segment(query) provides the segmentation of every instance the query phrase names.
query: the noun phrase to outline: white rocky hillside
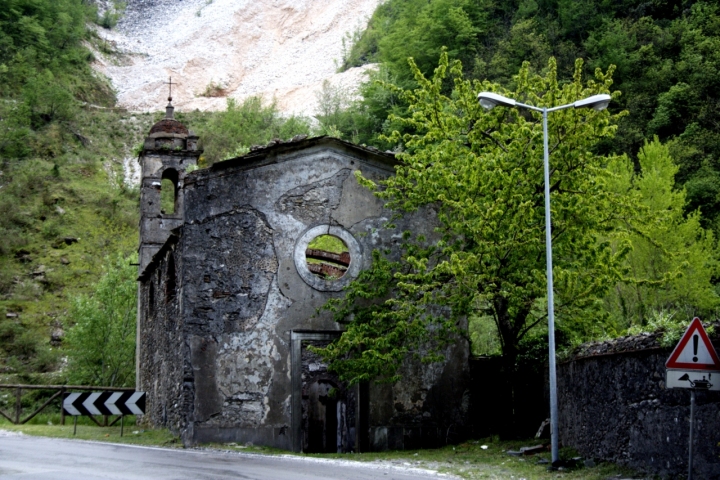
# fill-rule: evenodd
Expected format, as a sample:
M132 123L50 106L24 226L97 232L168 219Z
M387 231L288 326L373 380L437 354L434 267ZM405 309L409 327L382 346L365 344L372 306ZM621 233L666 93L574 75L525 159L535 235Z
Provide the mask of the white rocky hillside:
M217 110L225 107L227 98L243 99L253 95L261 95L268 101L275 99L281 112L309 115L314 114L317 102L316 93L326 78L334 85L353 89L363 79L365 67L353 69L340 74L336 73L343 51L343 38L355 31L364 28L370 16L381 0L127 0L126 12L113 30L99 29L102 36L124 54L121 58L97 56L96 68L110 78L118 94L119 105L134 111L155 111L163 109L168 95L167 79L173 77L173 103L181 110Z

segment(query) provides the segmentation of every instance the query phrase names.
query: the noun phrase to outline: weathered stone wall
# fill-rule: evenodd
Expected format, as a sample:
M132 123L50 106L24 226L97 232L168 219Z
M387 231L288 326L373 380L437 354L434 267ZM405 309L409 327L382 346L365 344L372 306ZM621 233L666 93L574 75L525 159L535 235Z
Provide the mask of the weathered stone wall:
M187 424L188 415L192 413L193 389L192 374L188 369L189 365L186 359L188 355L180 312L178 267L175 238L171 239L156 257L157 262L151 274L141 280L140 293L141 302L140 317L140 361L143 366L139 373L140 388L147 393L146 412L143 420L153 425L163 425L179 433ZM175 278L175 287L167 280Z
M392 173L392 156L372 154L331 139L304 143L302 150L295 147L269 149L186 175L183 189L184 213L183 226L176 230L176 263L179 281L177 317L173 320L148 317L143 323L141 362L143 388L151 389L161 376L164 362L173 362L178 372L186 371L181 384L191 398L178 425L162 416L173 402L178 374L167 378L164 388L153 390L156 402L167 405L153 406L152 421L181 431L187 443L210 441L243 441L289 449L298 447L290 432L301 419L293 417L293 384L290 349L292 331L338 331L342 328L327 314L317 311L328 299L342 295L338 288L350 281L353 273L370 265L372 249L381 248L398 253L398 238L405 229L432 236L433 212L422 212L402 220L395 231L383 228L390 218L380 201L357 183L352 171L360 169L365 176L378 181ZM449 350L446 364L431 366L408 364L405 380L393 386L370 387L370 423L374 428L430 425L434 444L448 437L448 428L461 423L464 408L468 345L464 343ZM351 242L351 264L347 275L334 282L304 278L301 274L308 234L325 230ZM160 259L143 285L143 298L147 298L148 283L166 266ZM402 441L370 441L375 449L402 447ZM182 333L170 340L164 328L174 329L176 321ZM157 358L150 360L154 349Z
M647 335L587 346L574 360L558 365L559 416L560 438L562 444L574 447L585 457L610 461L668 478L684 477L687 473L690 393L684 389L665 389L665 363L673 349L660 348L655 335ZM696 396L694 458L694 478L720 479L720 392L698 392ZM719 343L716 337L713 341L717 349Z
M405 361L400 372L402 380L391 385L383 384L370 384L370 401L369 438L371 450L395 450L425 448L435 448L462 440L470 433L470 407L469 346L466 339L458 338L455 345L446 349L444 353L446 362L425 364L409 359Z

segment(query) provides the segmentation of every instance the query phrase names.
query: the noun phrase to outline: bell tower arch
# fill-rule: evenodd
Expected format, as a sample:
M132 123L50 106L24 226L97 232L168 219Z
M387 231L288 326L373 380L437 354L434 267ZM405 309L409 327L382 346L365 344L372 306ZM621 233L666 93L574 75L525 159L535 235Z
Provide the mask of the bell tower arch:
M197 165L202 150L198 150L198 137L174 117L174 108L169 97L165 118L153 125L144 141L143 148L138 160L141 166L140 223L139 269L141 273L155 254L167 240L172 230L183 223L184 211L183 184L188 166Z

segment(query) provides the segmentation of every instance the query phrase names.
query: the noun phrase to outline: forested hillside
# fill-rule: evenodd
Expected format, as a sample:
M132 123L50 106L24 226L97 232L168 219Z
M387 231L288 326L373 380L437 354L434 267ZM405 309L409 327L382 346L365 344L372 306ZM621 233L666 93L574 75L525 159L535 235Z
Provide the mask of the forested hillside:
M0 367L5 374L22 376L36 372L52 372L62 365L63 354L58 351L68 325L67 308L71 297L90 289L100 276L106 255L120 252L126 256L132 253L137 222L137 191L125 182L122 162L127 155L126 142L148 125L151 117L122 117L112 110L114 95L108 82L94 73L90 65L93 55L88 47L98 42L87 25L96 12L83 2L74 0L43 1L31 0L9 0L0 7L0 213L0 230L3 240L0 247Z
M0 235L0 379L7 382L134 384L135 265L139 196L135 147L163 113L137 114L114 108L115 96L109 82L90 67L96 55L119 58L97 34L97 28L110 27L115 19L82 0L8 0L0 3ZM226 111L208 114L202 112L178 113L178 117L207 138L208 163L246 150L249 146L310 131L305 119L284 119L275 107L252 98L243 104L231 104ZM117 323L132 318L132 331Z
M493 81L509 87L522 63L527 60L535 71L543 71L550 56L556 57L560 79L570 81L576 57L585 59L585 73L615 65L613 88L623 93L612 104L611 111L628 110L629 115L622 120L615 138L602 147L606 151L627 153L634 159L644 141L657 135L662 142L667 142L679 169L676 180L687 189L687 213L701 207L704 225L720 232L720 81L720 12L716 2L672 0L641 1L637 0L503 0L388 0L377 9L365 31L356 33L356 41L345 58L345 68L378 61L384 66L379 76L406 87L414 82L406 58L413 57L420 70L428 76L436 66L441 46L447 47L450 59L462 60L466 78ZM400 107L396 98L367 87L364 101L355 107L357 117L337 121L349 137L355 129L361 141L371 142L376 134L393 128L384 122L388 112Z
M475 137L474 125L486 125L488 136L494 133L473 97L480 88L527 94L539 101L555 90L571 101L571 90L615 92L608 116L595 118L593 134L576 142L592 155L592 178L576 179L582 187L601 185L595 206L567 212L596 212L592 228L582 224L583 235L564 245L558 264L568 274L558 280L561 300L574 292L585 302L558 330L561 345L656 327L672 330L689 315L717 316L718 302L718 236L720 230L720 11L714 2L568 0L387 0L374 12L367 29L349 36L343 68L378 62L381 66L355 99L327 83L318 99L321 109L315 119L284 117L278 109L253 97L242 103L229 101L224 112L178 112L177 117L200 135L204 150L203 165L245 152L253 145L301 133L328 134L398 152L412 164L403 172L412 187L389 189L400 211L405 192L418 193L407 205L447 200L447 242L429 250L410 248L403 279L423 286L408 293L406 301L435 285L454 286L447 276L411 271L424 261L435 266L443 256L488 261L480 247L503 228L507 238L517 238L516 226L489 219L487 224L453 223L458 210L478 221L491 210L454 199L456 194L493 203L505 197L490 190L476 190L478 175L464 159L503 154ZM98 321L117 322L134 315L133 288L111 288L114 284L133 285L137 231L138 191L130 171L136 167L134 148L162 113L138 114L116 108L113 87L90 66L100 54L108 62L123 60L96 32L115 21L84 0L7 0L0 2L0 204L0 369L6 381L132 383L131 360L123 371L104 371L111 349L130 358L132 333L123 328L119 343L88 342L87 335L101 335ZM537 359L544 351L542 274L519 263L515 272L529 282L524 306L514 312L523 327L503 340L487 309L488 290L457 297L460 313L471 317L471 335L476 353L499 353L509 340L516 355ZM538 130L533 117L501 117L497 121L508 121L515 133L501 132L508 146L536 142L517 136ZM488 271L470 275L470 263L450 269L454 279L472 279L451 291L451 298L471 283L481 286ZM573 276L590 265L605 268L594 283ZM398 282L379 262L366 278ZM371 291L355 290L357 299L390 292L378 280ZM424 117L430 98L443 108L432 122ZM433 84L431 80L444 46L448 56ZM513 189L498 176L483 172L488 183ZM438 158L446 159L449 151L459 163L449 171ZM625 205L624 216L605 216L616 205ZM534 236L540 221L535 219L525 225ZM603 81L587 87L597 68ZM526 187L540 181L539 177L522 177ZM524 158L527 173L538 166ZM408 331L397 331L397 338L412 338ZM512 171L515 159L507 157L506 167ZM406 319L387 311L390 321ZM454 128L439 128L438 118ZM538 191L526 191L530 203ZM558 125L573 124L563 116ZM112 298L115 290L128 298ZM461 241L486 232L472 242ZM607 200L615 194L622 202Z
M374 81L363 86L360 100L348 100L341 91L327 89L324 115L317 117L325 126L334 126L345 138L396 150L405 163L401 176L411 176L412 192L392 183L382 187L400 209L440 201L447 210L444 243L430 253L409 245L407 264L397 266L395 277L377 273L382 278L402 279L402 289L421 288L415 283L437 281L436 285L459 283L434 300L471 315L470 330L475 352L543 356L544 328L528 328L543 324L544 306L536 301L513 307L505 306L528 295L528 279L514 289L523 266L491 280L489 272L510 260L483 243L494 237L493 228L481 235L452 217L467 219L466 211L488 192L461 182L481 181L462 161L457 167L455 156L475 158L489 146L473 135L485 119L464 96L468 90L515 91L529 75L556 75L560 86L593 79L599 70L613 99L609 108L613 135L599 135L575 153L581 158L586 148L606 157L605 167L616 180L602 180L592 168L585 174L595 182L608 182L623 202L634 196L632 214L610 227L598 224L586 252L609 241L615 256L605 267L617 269L608 277L598 276L584 308L561 314L558 334L563 348L579 341L658 329L667 331L670 339L695 314L709 320L717 316L719 289L717 236L720 232L720 76L720 12L715 1L680 1L524 0L520 1L388 0L377 9L365 31L354 33L343 67L379 62ZM376 345L368 326L363 324L364 333L327 358L338 361L360 345ZM508 216L506 204L498 221L488 219L494 229L504 228L507 243L517 238L519 226L501 227ZM519 102L548 97L527 85L515 93ZM465 295L464 306L456 293L477 274L480 280ZM507 138L497 126L485 125L487 138ZM560 163L570 130L550 143L557 142ZM590 257L567 267L586 269L599 258ZM360 313L364 307L349 302L339 311ZM562 165L554 167L555 188L563 181ZM413 351L409 335L401 335L397 344ZM450 266L469 255L473 260L463 268ZM443 47L450 63L437 64ZM576 284L575 295L589 295ZM558 100L551 96L545 105L554 106ZM495 193L490 195L498 203L503 194ZM503 326L507 314L514 319ZM560 298L564 287L556 285ZM371 294L361 288L359 296ZM376 355L390 354L381 349Z

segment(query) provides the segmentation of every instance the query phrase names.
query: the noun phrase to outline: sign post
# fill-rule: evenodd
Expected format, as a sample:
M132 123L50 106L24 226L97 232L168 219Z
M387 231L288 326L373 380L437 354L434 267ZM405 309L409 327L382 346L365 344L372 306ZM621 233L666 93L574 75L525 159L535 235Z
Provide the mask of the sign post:
M695 390L707 390L720 391L720 360L700 320L696 317L692 321L666 363L666 388L689 388L691 394L690 413L688 480L692 480ZM714 373L716 379L712 379Z
M145 392L135 392L99 392L71 393L64 398L63 405L63 412L74 417L74 436L76 432L77 417L83 415L87 416L100 415L116 415L120 416L121 428L121 436L124 434L124 415L141 415L145 413Z

